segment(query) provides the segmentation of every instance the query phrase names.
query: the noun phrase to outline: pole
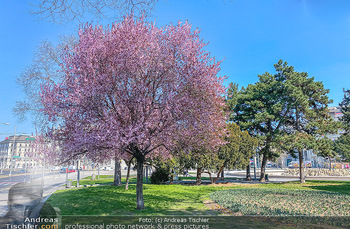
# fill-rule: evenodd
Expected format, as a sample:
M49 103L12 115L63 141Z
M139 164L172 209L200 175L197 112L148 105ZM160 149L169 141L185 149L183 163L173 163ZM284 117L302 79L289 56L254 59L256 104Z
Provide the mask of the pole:
M255 153L253 157L254 169L254 180L256 180L256 165L257 167L256 159L256 155Z
M77 188L81 187L80 186L79 182L80 178L80 169L78 169L77 172Z
M98 178L99 180L100 172L100 167L98 167Z
M26 156L25 154L24 161L24 175L25 173L24 178L24 182L26 182L26 178L27 174L26 176L27 170L26 157Z
M15 124L15 128L13 140L12 150L11 154L13 154L13 155L10 155L10 171L9 176L13 175L12 174L12 160L13 158L15 148L15 144L16 130L16 126Z
M45 170L44 172L45 166L45 157L43 162L42 169L42 182L41 183L43 189L44 187L44 176Z
M68 188L68 166L66 169L66 188Z
M80 172L80 167L79 169L80 161L78 161L77 166L77 188L79 188Z
M91 175L91 180L95 180L95 165L93 162L92 165L91 165L93 170L92 177Z

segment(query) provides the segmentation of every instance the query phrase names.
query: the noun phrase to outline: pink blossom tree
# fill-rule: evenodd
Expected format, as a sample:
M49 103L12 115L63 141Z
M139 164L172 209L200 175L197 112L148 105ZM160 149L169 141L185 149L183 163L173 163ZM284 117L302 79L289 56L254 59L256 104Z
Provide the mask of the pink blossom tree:
M217 76L220 64L203 49L206 45L200 38L198 29L193 31L189 23L180 23L159 28L143 19L139 19L129 16L107 28L85 24L79 31L79 40L73 49L66 48L62 64L66 76L59 82L43 85L41 93L44 112L52 123L51 137L61 143L67 157L87 153L94 157L99 158L107 156L102 152L117 152L129 154L137 160L137 209L144 209L143 190L143 166L146 158L155 155L168 156L170 151L181 143L182 146L195 147L205 146L214 150L221 144L225 126L225 118L223 113L225 88L221 85L224 78Z
M56 144L43 136L44 135L36 135L35 137L35 141L31 142L31 146L32 150L28 152L28 156L33 160L39 163L44 166L45 165L55 165L58 163L57 158L58 149Z

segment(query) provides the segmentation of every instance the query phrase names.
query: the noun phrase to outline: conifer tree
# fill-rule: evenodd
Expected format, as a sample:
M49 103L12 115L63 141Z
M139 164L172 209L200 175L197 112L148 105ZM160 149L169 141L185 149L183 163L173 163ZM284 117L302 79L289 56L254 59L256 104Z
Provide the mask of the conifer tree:
M341 103L339 104L341 108L341 112L343 113L341 120L343 122L344 126L343 128L345 129L348 134L350 131L350 90L345 90L344 88L344 97Z
M283 119L283 130L285 134L282 141L283 142L282 147L292 154L297 154L299 159L299 163L300 183L305 183L304 166L304 150L311 150L323 156L331 156L333 153L331 140L326 137L326 134L336 132L338 124L332 120L329 114L328 105L332 102L328 97L329 90L324 88L323 82L315 81L314 77L309 77L306 72L296 72L293 67L289 67L287 63L280 60L275 66L277 72L280 78L283 79L283 88L284 88L282 96L286 104L287 114Z
M272 159L279 156L280 151L278 151L277 142L278 137L280 137L284 119L288 111L285 104L285 99L282 97L283 93L283 79L278 74L274 75L267 72L259 76L259 80L257 83L249 85L245 88L243 88L239 91L237 99L237 104L234 109L233 120L238 123L243 130L247 130L251 136L258 138L259 142L260 153L263 155L263 159L261 169L260 181L265 181L265 172L267 160Z
M309 77L307 73L303 72L296 72L293 67L281 60L274 66L277 73L273 75L267 72L259 76L258 82L239 91L234 118L239 124L241 128L247 130L251 134L258 137L260 141L260 152L263 156L260 181L264 181L266 164L268 159L273 159L279 155L282 151L286 151L299 157L300 169L300 179L301 183L305 183L304 170L304 158L303 151L310 149L323 156L331 156L333 153L331 141L326 136L326 134L335 132L339 126L336 122L331 119L328 113L328 104L332 102L327 95L329 90L325 89L322 82L315 81L313 77Z

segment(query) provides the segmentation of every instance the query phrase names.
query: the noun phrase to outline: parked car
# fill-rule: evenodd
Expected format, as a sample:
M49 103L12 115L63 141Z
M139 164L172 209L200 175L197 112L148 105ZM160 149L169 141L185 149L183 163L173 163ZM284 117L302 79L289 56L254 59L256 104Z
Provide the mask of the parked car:
M76 172L76 170L72 168L63 167L60 171L62 173L67 173L68 172L69 173Z
M66 173L67 168L65 167L64 167L60 169L60 173Z
M113 168L109 167L104 167L103 170L110 171L115 170Z

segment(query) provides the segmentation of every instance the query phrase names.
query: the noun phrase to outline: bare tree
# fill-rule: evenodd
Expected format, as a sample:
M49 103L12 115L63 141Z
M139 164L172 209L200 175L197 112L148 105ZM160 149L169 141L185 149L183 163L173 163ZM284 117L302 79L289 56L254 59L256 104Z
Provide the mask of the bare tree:
M135 15L139 14L142 12L148 13L153 9L158 0L32 0L33 9L30 13L37 16L41 19L44 19L49 21L60 22L64 22L74 20L80 21L83 17L88 15L99 18L103 17L106 18L113 17L113 18L117 17L126 13L132 13Z
M21 121L25 121L28 115L32 115L34 124L40 129L43 127L45 117L41 113L42 106L40 98L40 93L41 86L51 82L59 82L64 73L61 70L61 61L63 49L69 47L75 42L75 38L72 36L64 36L60 38L61 42L56 46L48 41L42 41L35 53L32 64L25 68L17 79L17 83L21 88L25 95L22 100L16 101L16 104L13 109L15 116Z

